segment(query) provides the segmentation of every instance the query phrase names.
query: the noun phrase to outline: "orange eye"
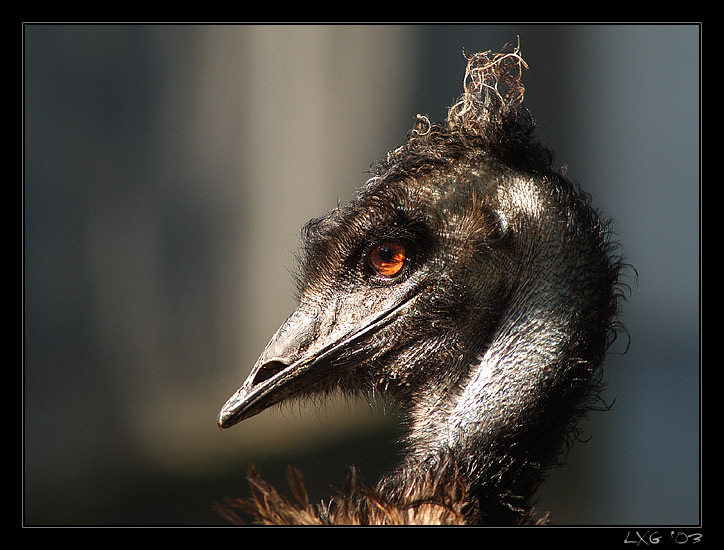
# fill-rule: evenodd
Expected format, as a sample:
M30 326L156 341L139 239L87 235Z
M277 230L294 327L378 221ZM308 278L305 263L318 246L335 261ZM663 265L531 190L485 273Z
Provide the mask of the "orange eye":
M406 258L405 250L403 246L397 243L391 242L385 242L373 248L368 257L368 264L375 274L382 277L391 278L400 274L405 264Z

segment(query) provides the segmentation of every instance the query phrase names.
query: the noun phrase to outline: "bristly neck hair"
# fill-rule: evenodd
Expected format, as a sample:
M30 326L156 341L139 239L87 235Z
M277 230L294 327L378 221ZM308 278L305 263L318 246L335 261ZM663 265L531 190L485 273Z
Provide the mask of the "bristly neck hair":
M463 96L450 108L445 122L434 124L419 114L405 144L390 153L380 165L373 185L408 178L422 180L427 175L444 172L468 172L481 164L496 166L503 172L513 171L549 183L548 193L571 211L571 219L593 240L580 245L586 268L596 275L574 274L580 280L569 281L570 273L555 271L568 269L552 256L545 261L553 284L576 284L591 295L579 303L562 303L548 311L538 302L546 291L535 284L516 300L516 307L527 308L527 318L515 317L511 310L508 326L502 327L479 366L472 366L460 383L451 382L450 394L458 400L438 400L435 412L425 405L410 407L409 453L399 470L380 482L378 494L410 506L414 514L456 514L478 524L517 524L533 522L533 497L548 468L562 459L579 419L600 399L600 366L608 346L615 337L612 323L620 294L616 289L621 264L611 259L607 225L589 205L589 197L552 167L554 154L533 137L535 119L523 105L524 91L520 73L527 66L516 50L506 53L481 53L468 57ZM497 417L506 409L499 401L519 398L518 392L536 394L514 411L518 419ZM502 370L517 371L518 380L507 379L510 374L498 375ZM574 251L561 253L575 264ZM545 276L540 273L529 273L531 279ZM512 347L522 350L515 356Z

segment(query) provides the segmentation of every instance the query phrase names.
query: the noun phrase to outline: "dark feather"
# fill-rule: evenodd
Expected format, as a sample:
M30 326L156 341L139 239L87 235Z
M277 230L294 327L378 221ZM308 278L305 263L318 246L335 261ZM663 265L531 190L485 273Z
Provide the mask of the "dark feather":
M621 262L614 258L606 221L591 206L589 197L552 167L554 154L534 138L535 119L523 105L521 74L526 65L517 49L499 54L482 53L469 57L463 94L439 125L419 115L404 145L389 153L353 202L305 225L297 279L300 306L274 336L245 382L218 415L220 427L229 427L284 400L341 391L388 395L407 418L409 429L403 463L373 486L362 484L353 469L342 489L326 503L312 506L299 471L290 468L288 482L296 503L282 495L253 468L249 474L251 499L231 499L221 511L231 521L241 520L240 509L262 524L446 524L515 525L537 523L533 506L535 494L547 470L561 461L582 416L596 403L601 387L600 367L615 332ZM383 271L377 263L389 262Z

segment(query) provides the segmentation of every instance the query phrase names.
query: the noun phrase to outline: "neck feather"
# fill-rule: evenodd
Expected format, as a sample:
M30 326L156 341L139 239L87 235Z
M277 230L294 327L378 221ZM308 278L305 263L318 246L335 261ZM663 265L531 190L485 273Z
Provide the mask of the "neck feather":
M421 399L411 414L410 451L405 463L387 484L400 486L399 494L409 493L421 475L447 480L453 492L463 486L467 496L466 513L476 522L503 524L526 522L530 517L532 499L548 467L556 463L569 431L585 410L584 404L596 389L596 371L605 354L610 323L614 311L613 288L617 275L606 254L602 231L586 206L578 203L566 208L567 227L577 228L550 243L525 249L527 258L496 329L482 353L465 364L450 367L450 372L463 372L463 376L435 399ZM561 227L561 217L531 219L539 233L545 234Z

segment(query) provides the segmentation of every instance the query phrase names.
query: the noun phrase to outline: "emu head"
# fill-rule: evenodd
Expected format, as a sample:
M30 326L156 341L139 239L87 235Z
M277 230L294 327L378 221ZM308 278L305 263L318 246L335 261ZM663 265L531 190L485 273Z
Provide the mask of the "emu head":
M275 334L240 389L228 400L217 420L224 429L287 399L336 389L384 393L395 399L412 417L413 438L427 447L456 446L464 438L528 434L545 425L536 443L550 455L545 435L565 429L592 385L592 376L603 357L613 313L616 269L607 256L605 228L583 194L552 169L552 154L532 138L533 118L522 106L523 92L520 74L525 65L517 51L505 54L478 54L469 58L464 93L440 125L419 116L404 145L389 154L353 202L309 223L303 230L298 282L299 306Z

